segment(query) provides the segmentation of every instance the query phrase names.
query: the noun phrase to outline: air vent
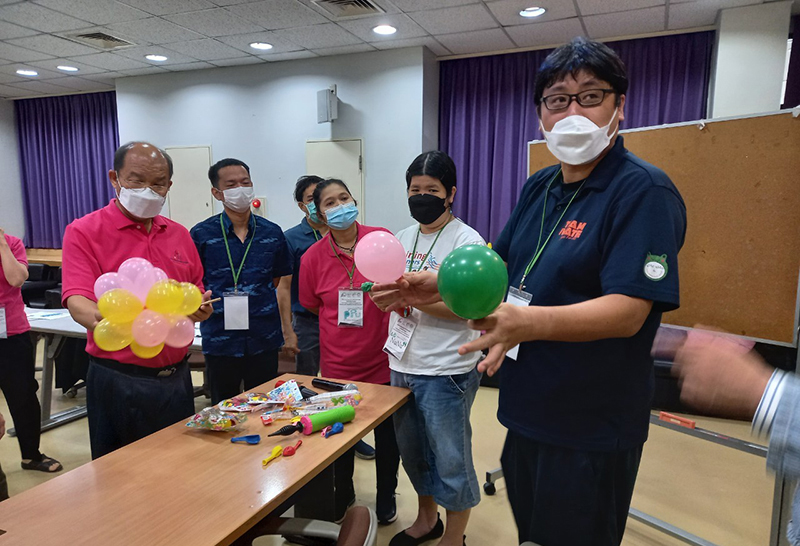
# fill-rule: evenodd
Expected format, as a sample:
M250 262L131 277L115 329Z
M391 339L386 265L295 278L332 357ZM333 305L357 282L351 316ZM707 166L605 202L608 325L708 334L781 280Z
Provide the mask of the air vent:
M345 18L367 16L385 13L385 11L369 0L313 0L314 3L329 13L337 18Z
M63 35L65 38L87 45L108 51L127 47L135 45L135 44L114 36L100 32L79 34Z

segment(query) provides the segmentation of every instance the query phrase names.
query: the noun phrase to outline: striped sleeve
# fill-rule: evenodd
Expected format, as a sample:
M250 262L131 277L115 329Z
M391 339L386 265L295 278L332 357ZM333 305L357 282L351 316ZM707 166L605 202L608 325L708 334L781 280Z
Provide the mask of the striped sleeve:
M755 413L752 423L752 433L758 437L766 437L770 435L776 411L778 407L785 386L786 372L781 370L775 370L770 379Z

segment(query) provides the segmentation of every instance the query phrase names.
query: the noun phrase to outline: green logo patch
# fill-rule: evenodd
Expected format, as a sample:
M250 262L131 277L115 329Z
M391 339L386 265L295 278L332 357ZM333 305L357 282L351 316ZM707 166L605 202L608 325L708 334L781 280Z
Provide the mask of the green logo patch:
M654 281L659 281L665 278L668 272L667 259L667 255L663 255L659 256L648 253L644 265L644 273L647 278Z

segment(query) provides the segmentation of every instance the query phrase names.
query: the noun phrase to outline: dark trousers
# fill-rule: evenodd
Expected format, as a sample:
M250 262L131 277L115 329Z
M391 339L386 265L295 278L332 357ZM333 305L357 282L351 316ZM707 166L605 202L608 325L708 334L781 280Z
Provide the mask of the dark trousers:
M208 387L211 395L212 404L216 404L223 400L231 398L243 392L254 388L275 378L278 370L278 350L268 351L242 357L237 357L213 355L205 355Z
M193 392L189 367L185 360L175 365L176 372L167 377L158 377L129 373L108 367L119 363L91 357L87 377L87 405L92 458L95 459L191 416L194 412Z
M393 420L391 416L374 429L375 440L377 489L376 503L379 507L384 506L391 501L397 487L400 456L396 440ZM351 448L334 462L335 504L337 519L343 516L348 504L355 496L353 480L355 448Z
M0 501L8 499L9 495L6 475L0 467Z
M518 529L520 543L528 541L547 546L619 546L622 540L642 451L641 445L630 449L608 452L574 450L537 442L509 430L501 459L508 494Z
M295 357L296 363L296 372L303 375L318 376L320 366L319 317L309 312L307 313L293 313L293 328L298 338L298 347L300 351Z
M35 378L35 355L30 333L23 333L0 340L0 385L7 402L19 443L22 459L41 460L42 456L39 450L41 423L41 409L36 393L38 389L38 383Z

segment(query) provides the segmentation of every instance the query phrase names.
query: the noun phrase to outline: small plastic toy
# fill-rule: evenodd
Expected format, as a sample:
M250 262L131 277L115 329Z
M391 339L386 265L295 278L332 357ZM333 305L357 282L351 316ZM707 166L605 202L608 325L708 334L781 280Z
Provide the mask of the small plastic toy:
M337 422L332 425L325 427L321 432L322 436L326 439L332 435L340 433L344 430L344 426L341 422Z
M271 415L263 414L261 417L262 424L266 426L271 424L275 421Z

